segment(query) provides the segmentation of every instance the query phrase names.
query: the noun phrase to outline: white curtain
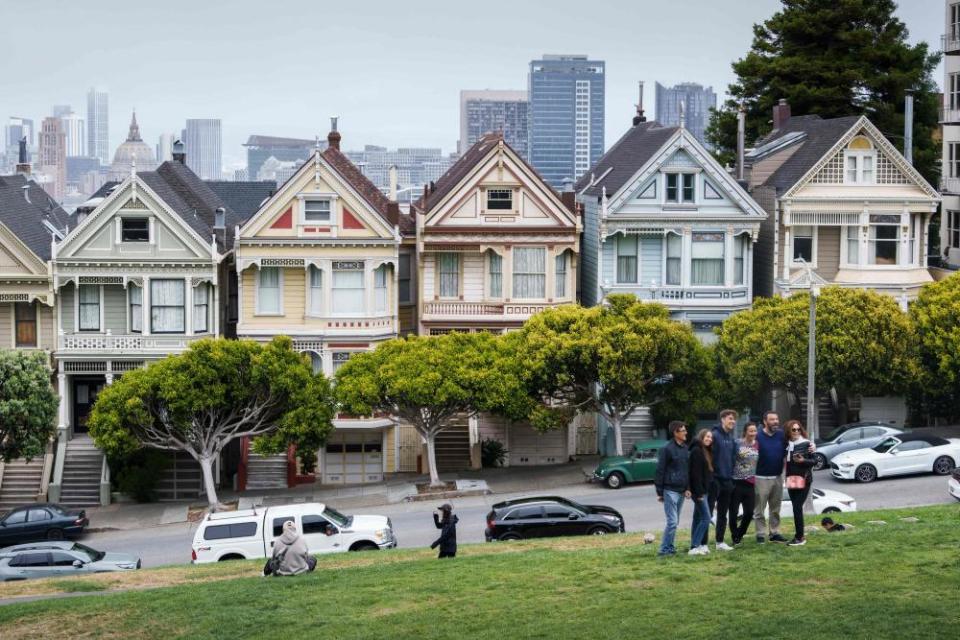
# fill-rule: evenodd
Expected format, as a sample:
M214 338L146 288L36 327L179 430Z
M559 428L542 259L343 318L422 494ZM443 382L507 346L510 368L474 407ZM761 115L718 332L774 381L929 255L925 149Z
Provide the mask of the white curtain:
M308 302L309 306L309 314L315 316L322 315L322 298L323 292L322 271L315 266L310 266L309 271L310 297Z
M567 266L567 255L565 251L555 257L555 297L561 298L566 296Z
M621 236L617 236L617 283L636 283L638 277L637 270L638 240L637 236Z
M204 283L194 288L193 299L193 328L196 333L203 333L208 331L209 301L209 289L207 284Z
M365 309L364 298L365 294L364 285L364 272L359 270L334 270L333 274L332 287L332 312L336 314L350 314L363 313Z
M100 331L100 289L98 285L81 285L79 288L79 330Z
M694 234L692 243L691 280L691 285L722 285L724 281L724 249L723 234Z
M387 275L387 265L382 265L374 271L375 304L376 312L383 313L387 312L388 300Z
M260 269L258 275L258 313L280 313L280 303L281 299L280 290L280 277L279 268L275 267L266 267Z
M745 235L740 235L735 238L734 274L734 284L739 285L743 285L745 281L745 260L749 237Z
M681 273L682 237L675 234L667 234L666 285L681 285Z
M460 266L460 255L455 253L439 253L440 297L453 298L459 296L460 292L459 288Z
M151 331L157 333L177 333L185 331L185 280L151 280Z
M513 249L513 298L520 299L540 299L545 298L546 264L546 248L536 248L522 247Z
M142 332L143 317L142 310L142 288L134 285L130 285L129 290L129 302L130 324L131 331L138 333Z
M498 298L502 297L502 257L491 250L488 254L489 266L489 296L492 298Z

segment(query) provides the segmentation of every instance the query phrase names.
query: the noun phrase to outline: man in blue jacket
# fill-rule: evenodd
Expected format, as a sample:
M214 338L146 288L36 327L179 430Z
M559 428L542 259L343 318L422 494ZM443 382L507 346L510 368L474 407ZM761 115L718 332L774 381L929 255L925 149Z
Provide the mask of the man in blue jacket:
M754 519L757 543L765 543L766 527L765 509L769 506L769 541L784 543L788 541L780 534L780 513L783 490L783 473L786 450L786 438L779 424L779 416L777 412L767 410L763 416L763 427L758 433L758 461L755 478L755 506Z
M663 503L666 523L658 556L662 557L675 555L676 551L674 544L675 535L684 499L692 496L689 487L689 450L686 444L687 430L685 423L678 421L671 421L667 427L672 439L658 452L658 460L654 481L658 501Z
M716 549L720 551L729 551L734 548L725 543L724 539L727 527L728 513L734 485L733 477L737 448L734 432L738 415L734 409L724 409L719 414L719 424L712 429L713 436L712 451L714 470L714 476L710 486L708 501L711 514L716 513L715 533ZM707 540L701 540L702 545L707 545Z

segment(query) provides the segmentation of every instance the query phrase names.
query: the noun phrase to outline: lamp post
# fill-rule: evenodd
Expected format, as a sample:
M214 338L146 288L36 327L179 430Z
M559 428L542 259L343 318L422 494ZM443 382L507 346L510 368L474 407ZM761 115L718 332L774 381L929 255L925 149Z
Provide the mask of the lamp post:
M818 410L816 392L815 372L816 354L816 299L819 294L819 288L815 282L811 264L799 257L797 261L803 264L807 275L809 294L808 350L807 395L807 428L810 439L815 441L818 436Z

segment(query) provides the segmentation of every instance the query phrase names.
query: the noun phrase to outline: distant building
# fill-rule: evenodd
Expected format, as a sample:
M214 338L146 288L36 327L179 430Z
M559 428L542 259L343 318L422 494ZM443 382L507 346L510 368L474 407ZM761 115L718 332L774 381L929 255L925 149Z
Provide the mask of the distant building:
M247 148L247 174L252 179L262 179L258 177L265 162L271 157L278 161L285 162L292 162L293 166L297 167L310 156L317 147L316 140L311 140L277 137L273 136L251 135L243 146ZM321 151L326 148L327 143L325 139L320 144Z
M680 102L684 103L684 111L685 127L701 144L705 144L705 133L710 117L710 110L716 108L718 98L711 87L705 87L696 83L681 83L671 87L666 87L657 82L656 87L656 121L665 127L680 126Z
M4 126L3 146L0 150L0 155L4 156L4 162L0 163L0 169L3 169L3 173L13 173L19 154L19 141L26 137L29 162L29 150L33 148L34 142L34 125L33 120L19 117L10 117L8 121Z
M526 159L528 155L528 95L526 91L512 90L461 90L460 95L460 135L458 141L458 153L461 153L479 140L485 133L502 132L505 142Z
M52 109L52 115L58 118L62 118L74 112L71 105L54 105Z
M387 194L391 191L390 176L391 166L396 168L396 177L397 201L407 203L420 197L424 185L437 180L451 167L456 158L444 156L441 148L422 148L412 147L389 150L385 147L373 145L366 145L363 151L348 151L344 153L382 193Z
M51 197L61 202L65 194L66 174L66 142L61 119L54 117L47 117L42 121L38 144L38 173L41 177L43 187Z
M108 94L104 89L92 88L88 91L87 100L87 155L99 158L101 165L108 165L110 160Z
M542 59L530 62L528 82L529 103L528 150L530 162L552 187L560 189L574 182L596 163L604 151L604 129L605 62L590 60L584 55L544 55Z
M244 182L249 181L247 169L244 168L240 169L235 169L233 172L233 181L240 182Z
M203 180L220 180L221 176L222 157L221 136L221 119L187 119L186 124L184 142L186 146L187 156L187 166Z
M97 191L106 180L106 175L100 171L99 159L85 156L66 156L66 184L67 192L81 194L88 196Z
M156 154L157 162L162 163L169 160L172 160L172 151L174 139L175 138L174 134L161 134L158 139Z
M152 149L142 139L134 111L127 138L117 149L114 155L109 174L109 179L120 181L130 175L132 166L135 160L138 171L152 171L158 167Z
M61 116L59 116L63 126L66 142L66 151L67 157L71 157L86 156L87 152L85 120L72 110Z

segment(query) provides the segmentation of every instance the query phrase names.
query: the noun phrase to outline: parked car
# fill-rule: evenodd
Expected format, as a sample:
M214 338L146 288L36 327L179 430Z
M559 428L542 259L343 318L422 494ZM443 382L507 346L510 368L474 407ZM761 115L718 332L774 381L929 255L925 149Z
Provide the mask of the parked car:
M327 505L316 503L306 503L208 514L199 524L192 544L192 563L203 563L238 559L263 558L270 554L275 539L281 536L284 522L291 520L296 524L297 530L305 538L310 554L316 554L394 548L397 544L390 519L380 515L344 515Z
M828 467L831 459L838 454L852 450L872 447L887 437L901 434L904 430L879 422L858 422L841 426L835 429L825 438L816 440L816 450L814 457L816 464L814 470L820 470Z
M496 503L487 515L485 537L488 542L571 535L601 535L626 531L623 516L616 510L605 506L585 505L560 497L528 497Z
M832 459L830 466L832 475L837 478L862 482L871 482L880 477L919 473L935 473L939 475L948 475L960 462L960 438L947 439L924 433L904 433L886 438L872 448L855 450L839 454Z
M958 468L953 470L951 478L948 481L948 492L956 499L960 502L960 468Z
M106 572L134 570L141 568L141 560L134 556L127 554L98 551L79 543L68 541L50 541L17 545L0 549L0 581L10 581L57 576L75 576Z
M38 503L15 508L6 513L0 520L0 545L4 546L39 540L59 540L80 535L89 523L84 510L68 510L56 504L48 503Z
M856 500L851 496L838 491L823 489L813 486L810 492L810 498L813 505L814 514L825 514L843 512L853 512L857 510ZM781 517L792 517L792 507L786 487L784 485L781 507Z
M653 481L656 468L658 451L666 444L666 440L651 440L635 443L630 455L605 457L600 462L594 473L592 480L602 482L608 487L614 489L619 489L627 483L647 481Z

